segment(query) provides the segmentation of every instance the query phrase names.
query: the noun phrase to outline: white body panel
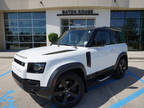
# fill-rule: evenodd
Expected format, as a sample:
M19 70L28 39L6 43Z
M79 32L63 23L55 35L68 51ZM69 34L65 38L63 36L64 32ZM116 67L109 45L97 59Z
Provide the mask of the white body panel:
M77 48L70 46L65 46L59 45L61 46L54 45L46 47L36 48L31 49L18 52L14 57L15 58L25 63L25 65L24 67L14 62L12 64L12 69L15 74L24 79L29 79L36 80L40 81L40 86L42 87L46 87L50 77L53 72L59 67L65 64L74 63L74 62L78 62L84 65L87 75L89 75L95 72L102 70L115 64L118 56L121 52L127 52L127 45L125 44L119 44L115 45L111 45L103 47L96 48L82 47L77 47ZM27 72L27 66L29 62L37 63L38 62L46 62L46 66L44 71L42 74L30 73ZM92 66L90 67L87 66L86 56L86 52L91 52L91 62ZM45 54L54 52L58 51L62 51L63 50L76 50L67 52L54 54L48 55L43 55Z

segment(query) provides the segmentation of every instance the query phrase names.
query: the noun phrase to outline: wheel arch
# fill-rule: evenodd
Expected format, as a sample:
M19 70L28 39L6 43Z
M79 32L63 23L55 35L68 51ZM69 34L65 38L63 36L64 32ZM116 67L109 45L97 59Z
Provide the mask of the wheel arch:
M121 52L123 53L120 53L116 61L114 68L114 71L116 69L119 62L122 58L125 58L127 63L127 70L128 68L128 57L126 52Z
M62 75L67 72L73 72L77 74L77 75L81 77L84 83L85 88L85 92L87 92L87 86L86 75L86 71L84 65L81 63L77 62L75 63L71 63L63 65L57 68L52 74L49 79L47 86L50 87L54 87L58 78Z

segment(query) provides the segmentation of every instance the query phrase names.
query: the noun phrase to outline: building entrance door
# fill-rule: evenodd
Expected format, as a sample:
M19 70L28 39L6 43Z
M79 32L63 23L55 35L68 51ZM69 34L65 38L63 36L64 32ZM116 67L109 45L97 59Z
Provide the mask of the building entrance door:
M84 28L95 27L95 19L62 19L61 22L61 33L63 33L68 30L78 28Z

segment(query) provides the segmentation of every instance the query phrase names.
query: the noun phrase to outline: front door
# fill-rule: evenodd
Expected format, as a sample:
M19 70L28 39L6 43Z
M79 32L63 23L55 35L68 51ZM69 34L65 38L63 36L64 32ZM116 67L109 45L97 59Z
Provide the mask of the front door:
M92 42L92 47L90 48L91 56L92 60L91 58L91 73L97 72L107 68L113 65L113 62L111 58L112 58L113 54L111 52L110 41L110 37L108 32L104 31L98 31L95 36L94 39L93 44Z

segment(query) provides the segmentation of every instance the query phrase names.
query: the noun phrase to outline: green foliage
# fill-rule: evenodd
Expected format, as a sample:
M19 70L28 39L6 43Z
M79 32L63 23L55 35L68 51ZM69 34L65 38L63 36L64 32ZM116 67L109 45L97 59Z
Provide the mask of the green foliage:
M58 34L54 33L50 33L48 36L49 41L53 43L58 39Z

